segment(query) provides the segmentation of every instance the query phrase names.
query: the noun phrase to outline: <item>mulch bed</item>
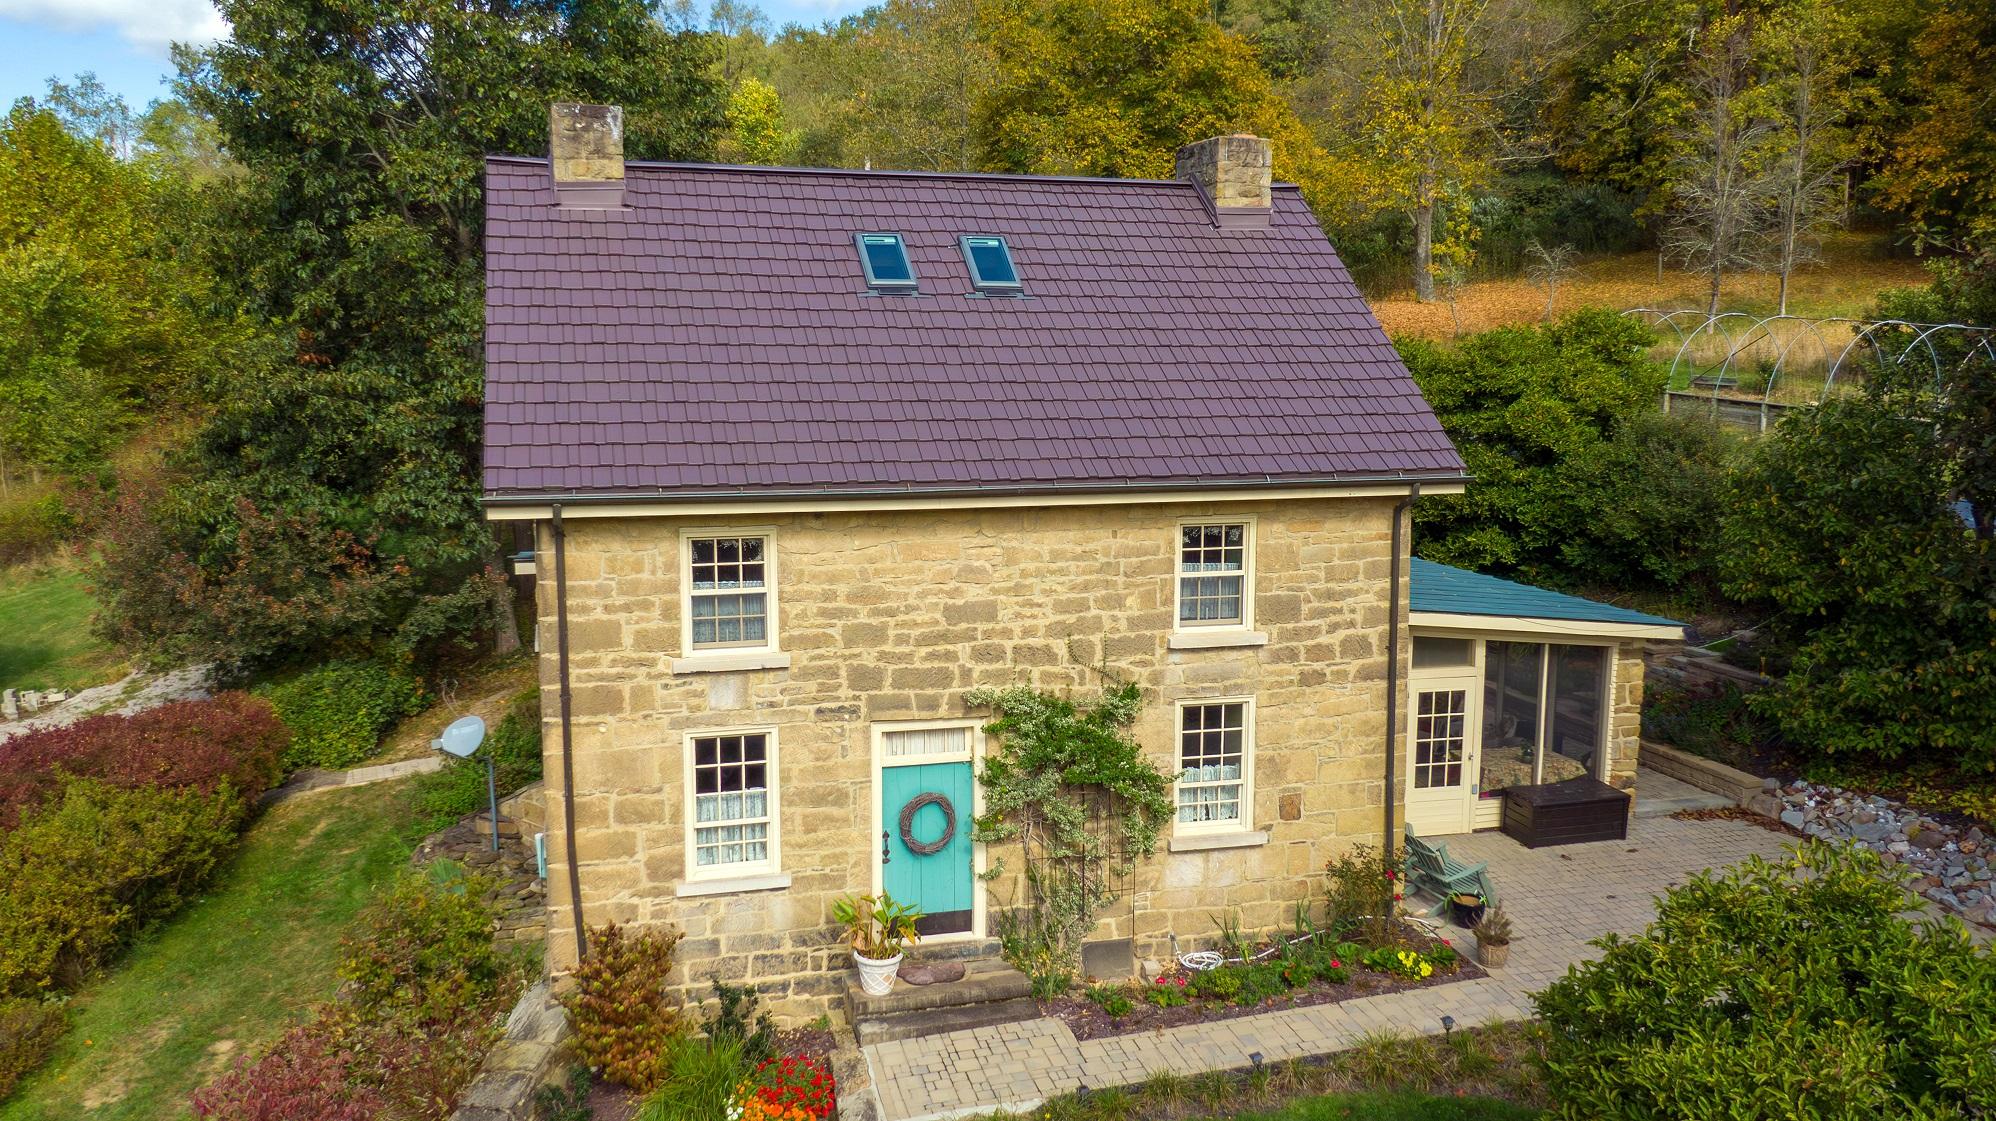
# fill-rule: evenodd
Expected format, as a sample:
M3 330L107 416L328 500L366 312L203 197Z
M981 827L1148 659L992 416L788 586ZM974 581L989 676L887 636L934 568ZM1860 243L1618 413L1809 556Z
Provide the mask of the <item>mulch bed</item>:
M1734 820L1745 822L1775 832L1801 838L1806 836L1802 831L1774 818L1769 818L1740 806L1729 806L1706 809L1686 809L1673 812L1670 816L1674 819L1691 821Z
M1488 975L1468 957L1468 945L1455 947L1461 955L1453 972L1439 972L1424 981L1413 982L1369 970L1352 961L1350 982L1335 985L1319 980L1266 1000L1257 1005L1242 1007L1226 1001L1194 999L1190 1004L1162 1009L1134 995L1134 1009L1124 1016L1112 1018L1079 990L1040 1003L1042 1014L1063 1021L1079 1041L1243 1017L1276 1010L1326 1004L1406 990L1460 982ZM1424 952L1439 944L1435 939L1414 939L1406 947Z

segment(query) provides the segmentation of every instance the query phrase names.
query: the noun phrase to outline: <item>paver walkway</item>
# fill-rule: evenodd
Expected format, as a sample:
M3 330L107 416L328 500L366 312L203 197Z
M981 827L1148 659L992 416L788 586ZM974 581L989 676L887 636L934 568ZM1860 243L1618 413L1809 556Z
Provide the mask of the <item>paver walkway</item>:
M1586 943L1608 932L1637 933L1654 917L1654 897L1697 871L1734 864L1750 855L1778 856L1788 837L1732 820L1690 821L1639 813L1628 840L1530 850L1497 832L1448 839L1450 854L1466 861L1486 861L1516 934L1508 965L1488 978L1154 1032L1077 1042L1062 1022L1050 1018L875 1045L864 1048L884 1121L933 1121L981 1115L1001 1108L1022 1112L1079 1086L1106 1087L1131 1084L1164 1069L1183 1074L1245 1067L1255 1051L1269 1062L1342 1050L1373 1030L1437 1033L1444 1013L1466 1026L1531 1015L1530 995L1595 953Z

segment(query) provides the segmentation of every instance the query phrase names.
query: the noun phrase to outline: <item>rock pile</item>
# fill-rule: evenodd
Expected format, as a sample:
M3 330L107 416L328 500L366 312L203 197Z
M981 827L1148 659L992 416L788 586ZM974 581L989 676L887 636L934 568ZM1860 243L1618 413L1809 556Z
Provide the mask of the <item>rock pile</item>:
M501 849L493 851L487 815L479 812L426 839L412 856L412 863L422 865L438 859L450 859L474 874L490 877L497 884L485 897L498 908L495 937L500 946L517 943L537 944L545 940L546 925L545 886L538 878L537 860L531 845L521 837L517 825L502 816L500 820Z
M1909 886L1918 894L1972 923L1996 928L1996 842L1974 826L1961 831L1882 796L1799 781L1785 785L1768 778L1761 793L1748 801L1748 808L1821 840L1856 842L1878 853L1887 864L1904 866L1913 874Z

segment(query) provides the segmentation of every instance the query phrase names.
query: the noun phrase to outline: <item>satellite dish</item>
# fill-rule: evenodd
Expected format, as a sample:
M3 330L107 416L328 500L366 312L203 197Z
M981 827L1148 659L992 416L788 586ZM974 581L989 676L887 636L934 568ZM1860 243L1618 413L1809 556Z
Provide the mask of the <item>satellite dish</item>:
M468 758L478 750L486 735L486 724L480 716L469 715L452 722L433 743L434 748L456 757Z

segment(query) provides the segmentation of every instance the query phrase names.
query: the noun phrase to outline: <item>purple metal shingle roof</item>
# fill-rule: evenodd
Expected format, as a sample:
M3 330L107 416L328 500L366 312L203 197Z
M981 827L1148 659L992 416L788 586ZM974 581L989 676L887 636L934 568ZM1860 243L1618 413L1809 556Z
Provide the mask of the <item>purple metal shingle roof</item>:
M1215 230L1194 185L1170 182L751 169L631 163L622 213L558 211L546 160L492 158L487 162L485 484L488 498L748 492L1051 490L1402 477L1459 477L1463 465L1297 191L1278 186L1268 230ZM920 298L867 295L851 234L900 231L922 286ZM1005 236L1030 299L974 297L956 239L965 233Z

